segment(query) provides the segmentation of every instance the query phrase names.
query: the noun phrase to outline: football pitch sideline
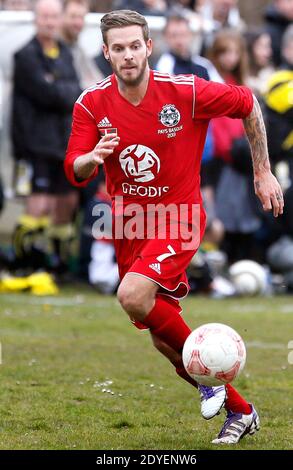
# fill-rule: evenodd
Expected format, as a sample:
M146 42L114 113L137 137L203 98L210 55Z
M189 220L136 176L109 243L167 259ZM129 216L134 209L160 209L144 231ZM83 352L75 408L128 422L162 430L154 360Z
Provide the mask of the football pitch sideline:
M217 435L225 419L224 413L209 421L205 421L200 417L199 395L195 389L177 377L167 360L153 349L148 332L140 332L130 324L115 297L104 297L82 287L77 289L65 289L56 297L37 298L24 294L0 296L0 338L2 349L2 358L0 388L0 449L106 449L177 450L218 449L210 442ZM204 323L219 322L228 324L239 332L247 345L247 362L242 375L235 381L235 385L248 401L254 404L261 417L261 430L255 436L248 436L235 446L221 446L220 449L293 449L293 326L293 297L256 298L217 300L190 296L182 303L185 319L193 329Z

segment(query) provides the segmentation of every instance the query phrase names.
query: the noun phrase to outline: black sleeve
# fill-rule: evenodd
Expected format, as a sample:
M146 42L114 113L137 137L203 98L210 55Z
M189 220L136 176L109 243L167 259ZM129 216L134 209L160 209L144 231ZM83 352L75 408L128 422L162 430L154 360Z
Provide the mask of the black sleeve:
M77 81L59 78L58 80L46 73L36 55L34 54L20 52L15 55L14 68L14 85L19 91L33 102L44 109L68 112L72 110L75 101L80 93L80 89Z
M289 189L286 191L284 199L285 200L284 209L284 218L286 227L286 231L292 238L293 236L293 185L291 185Z

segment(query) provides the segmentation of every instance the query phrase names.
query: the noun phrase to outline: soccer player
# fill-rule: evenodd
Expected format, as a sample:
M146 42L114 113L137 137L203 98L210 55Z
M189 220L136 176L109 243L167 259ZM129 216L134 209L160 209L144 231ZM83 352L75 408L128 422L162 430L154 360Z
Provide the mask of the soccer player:
M248 88L209 82L192 75L174 76L150 70L147 60L153 50L146 19L135 11L121 10L108 13L101 20L104 55L111 65L114 73L81 94L74 108L73 125L65 162L65 170L68 178L76 186L84 186L97 174L99 165L104 164L108 189L113 201L115 246L121 281L117 294L121 305L137 327L149 329L155 347L169 359L176 369L177 374L199 390L201 397L201 410L204 418L211 419L224 406L227 411L227 420L214 443L236 443L246 434L253 434L259 427L259 418L252 404L247 403L232 386L206 387L199 385L188 376L182 362L182 347L191 330L182 317L178 300L189 292L185 270L199 245L205 228L205 215L202 205L199 174L201 157L208 125L211 118L225 115L230 117L243 119L252 152L255 190L265 210L272 209L275 217L283 213L283 198L281 188L270 170L265 129L259 105ZM152 230L146 230L145 218L153 223Z

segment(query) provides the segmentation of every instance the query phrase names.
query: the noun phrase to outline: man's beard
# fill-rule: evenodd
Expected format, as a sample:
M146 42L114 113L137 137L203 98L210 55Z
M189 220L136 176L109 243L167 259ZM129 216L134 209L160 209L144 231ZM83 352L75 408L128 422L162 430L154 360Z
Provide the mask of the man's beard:
M141 70L139 74L136 78L132 78L126 79L122 76L113 64L110 58L109 61L113 71L118 78L120 80L126 85L131 87L135 87L139 85L142 82L147 65L147 57L145 57L141 66Z

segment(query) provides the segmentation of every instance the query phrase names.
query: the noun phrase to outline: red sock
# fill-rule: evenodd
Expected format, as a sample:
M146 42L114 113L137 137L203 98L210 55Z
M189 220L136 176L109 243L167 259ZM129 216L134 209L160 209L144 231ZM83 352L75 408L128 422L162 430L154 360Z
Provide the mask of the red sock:
M198 388L198 385L196 381L190 377L188 373L187 373L183 363L182 358L179 359L181 360L171 361L171 362L174 366L177 374L184 380L196 388Z
M246 401L237 391L237 390L230 385L231 384L226 384L226 388L227 396L225 404L225 409L231 411L235 413L250 414L251 412L251 407Z
M189 375L186 371L182 362L182 366L176 368L176 373L183 379L196 388L198 388L197 382L189 376Z
M151 332L160 339L177 352L181 352L184 344L191 331L179 313L177 308L161 297L157 297L153 308L144 320L143 323L150 328Z

